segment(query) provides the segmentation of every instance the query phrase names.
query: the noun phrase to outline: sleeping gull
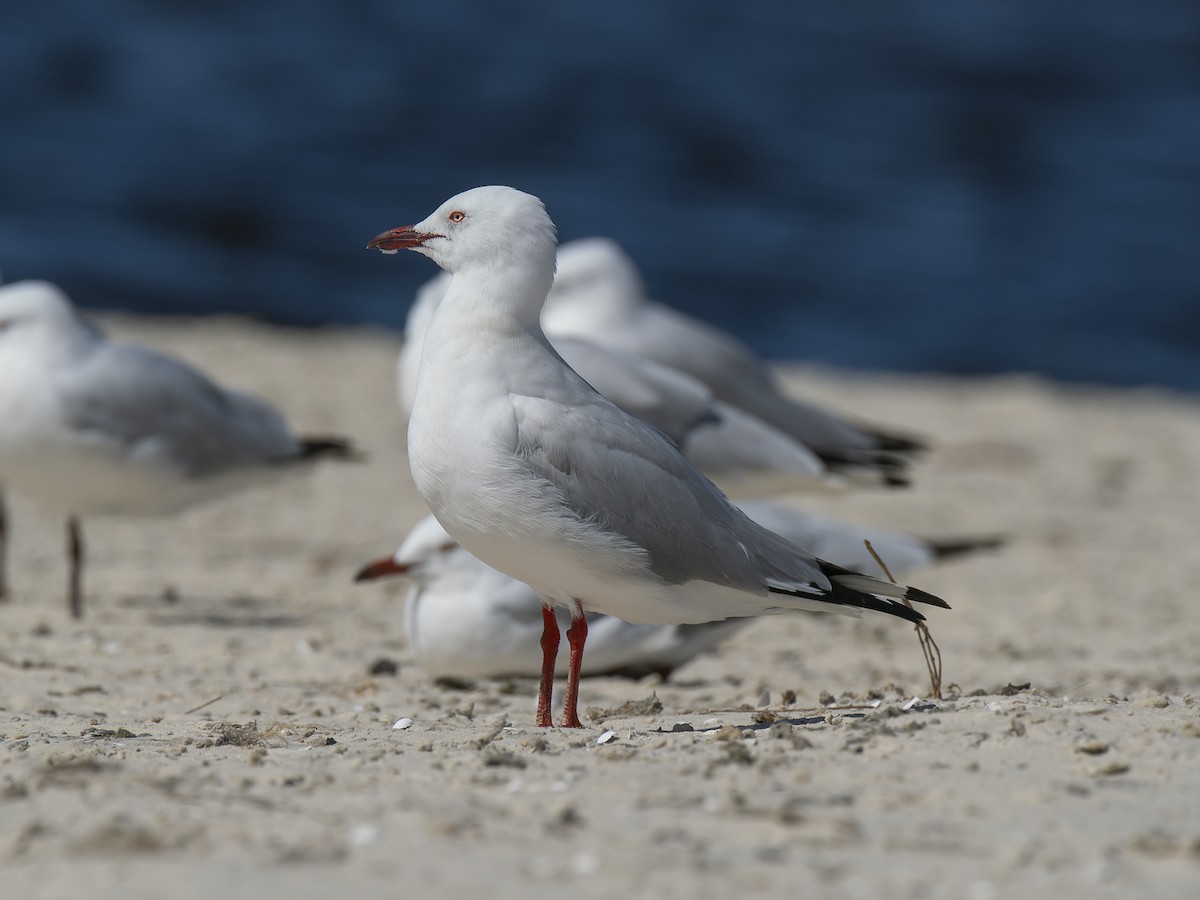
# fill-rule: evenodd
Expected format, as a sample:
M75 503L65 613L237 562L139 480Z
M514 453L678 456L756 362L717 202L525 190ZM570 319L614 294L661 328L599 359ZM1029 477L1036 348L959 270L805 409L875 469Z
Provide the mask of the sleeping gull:
M0 483L67 514L70 613L81 616L83 548L80 517L98 514L161 515L258 483L322 457L348 458L354 455L345 439L294 437L279 412L258 398L221 387L184 362L138 345L113 343L52 284L28 280L0 287L0 458Z
M410 466L417 489L448 533L477 558L534 588L543 600L543 655L536 722L549 726L551 692L560 631L552 606L565 605L573 617L566 634L570 650L562 726L581 727L577 711L579 673L587 634L586 609L637 623L685 624L798 610L858 612L870 608L917 622L924 618L903 601L948 605L931 594L853 572L818 559L747 518L658 431L613 406L564 363L543 333L538 319L554 276L556 227L537 198L508 187L489 186L457 194L420 223L383 232L367 245L386 252L409 248L427 256L454 277L427 328L408 436Z
M453 541L434 517L429 515L414 527L395 554L364 566L355 578L359 582L398 574L410 580L403 621L408 644L419 666L434 677L489 677L539 675L537 656L542 627L541 601L535 590L483 563ZM751 619L735 619L691 625L632 624L609 616L588 612L588 651L581 666L580 675L623 674L634 678L655 672L664 678L681 665L714 646ZM570 614L560 607L555 610L561 628L569 628Z
M830 468L850 473L873 472L893 486L907 485L909 457L924 448L921 441L851 420L811 403L785 396L766 364L739 340L715 327L662 304L649 301L635 264L613 240L589 238L566 243L559 249L557 273L542 316L543 329L553 342L563 337L578 337L643 356L686 373L707 385L717 399L751 414L794 438L815 452Z
M357 573L357 582L399 575L409 582L403 619L408 644L418 665L436 679L538 675L538 644L542 629L539 595L532 589L478 560L451 538L433 516L426 516L413 528L393 555L368 563ZM760 524L832 562L845 567L869 569L878 565L863 545L867 538L893 574L1000 543L995 538L970 538L952 541L932 541L889 529L860 525L808 514L792 506L770 501L738 502L739 507ZM638 625L595 613L588 613L588 644L580 675L620 674L636 677L655 672L665 679L681 665L709 650L752 619L738 618L693 625ZM569 614L559 606L555 611L561 628L569 627Z

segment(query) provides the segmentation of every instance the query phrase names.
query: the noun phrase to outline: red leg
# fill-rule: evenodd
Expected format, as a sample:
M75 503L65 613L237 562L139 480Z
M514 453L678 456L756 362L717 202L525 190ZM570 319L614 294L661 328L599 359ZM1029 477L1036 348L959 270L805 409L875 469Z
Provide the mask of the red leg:
M537 727L548 727L552 725L552 717L551 710L554 674L557 654L560 641L560 631L553 607L542 605L543 621L543 633L541 640L543 659L541 677L539 688L536 721Z
M561 727L583 728L578 716L577 707L580 671L588 629L587 622L581 608L577 606L573 613L572 624L566 632L570 650L567 686Z

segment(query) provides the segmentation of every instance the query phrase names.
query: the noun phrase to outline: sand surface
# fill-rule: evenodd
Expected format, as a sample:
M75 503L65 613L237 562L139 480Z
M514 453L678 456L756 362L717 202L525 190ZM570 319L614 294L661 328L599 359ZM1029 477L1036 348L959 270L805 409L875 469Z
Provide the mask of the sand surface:
M89 521L86 618L66 618L62 521L19 497L10 497L12 601L0 607L0 853L6 898L319 897L1195 897L1200 896L1200 510L1200 407L1163 393L1065 389L1027 378L967 381L794 370L793 387L865 418L907 426L936 442L911 491L813 497L808 508L934 535L1006 533L1007 548L908 576L955 607L930 616L944 659L946 700L928 701L928 677L912 628L893 619L798 616L760 620L668 681L585 680L583 731L533 728L534 683L520 680L438 686L413 665L401 630L402 584L352 585L359 564L390 551L423 511L408 474L392 389L396 335L363 331L294 332L225 319L188 322L108 318L114 333L164 346L279 404L302 431L351 434L371 457L365 464L333 466L163 521Z

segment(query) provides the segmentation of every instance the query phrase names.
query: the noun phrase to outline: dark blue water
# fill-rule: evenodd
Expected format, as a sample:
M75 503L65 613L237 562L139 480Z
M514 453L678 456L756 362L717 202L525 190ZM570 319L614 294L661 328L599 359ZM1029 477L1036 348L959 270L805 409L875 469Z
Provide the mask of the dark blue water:
M375 232L422 218L446 196L481 183L508 183L542 196L566 239L604 233L629 247L657 297L725 325L771 357L812 359L850 367L970 373L1025 370L1068 380L1200 388L1200 5L1190 0L1051 2L860 2L848 4L673 2L480 2L149 0L55 0L0 12L0 264L7 279L42 277L58 281L84 305L160 312L241 311L282 322L402 322L413 288L434 269L417 256L384 257L362 249Z

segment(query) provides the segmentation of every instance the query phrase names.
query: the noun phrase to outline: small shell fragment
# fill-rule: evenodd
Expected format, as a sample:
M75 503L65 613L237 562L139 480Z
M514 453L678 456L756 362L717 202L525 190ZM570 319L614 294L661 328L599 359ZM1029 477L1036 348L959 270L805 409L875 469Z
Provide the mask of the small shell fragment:
M616 732L610 729L601 734L596 740L596 745L603 745L617 738Z
M411 717L402 717L396 721L392 727L395 730L401 730L406 729L413 725L414 721Z

